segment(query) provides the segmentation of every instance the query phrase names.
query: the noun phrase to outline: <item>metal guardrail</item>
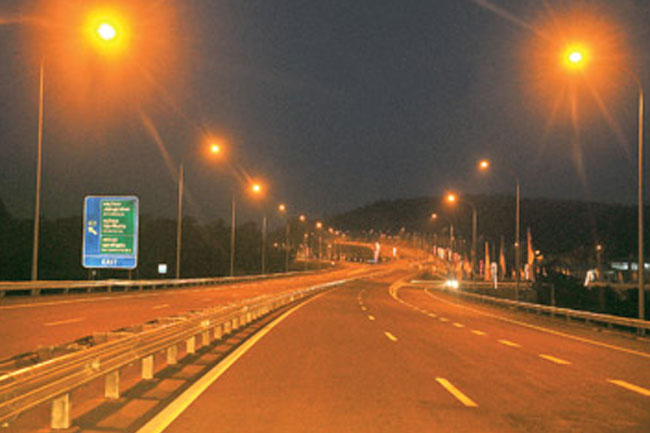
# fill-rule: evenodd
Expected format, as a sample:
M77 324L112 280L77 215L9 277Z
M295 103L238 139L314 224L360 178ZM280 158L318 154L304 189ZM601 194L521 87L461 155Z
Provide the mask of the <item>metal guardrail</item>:
M232 283L288 277L299 275L307 275L324 271L324 270L300 271L285 273L272 273L261 275L251 275L235 277L176 279L127 280L84 280L48 281L0 282L0 298L8 292L28 292L33 296L39 295L43 292L60 292L66 294L72 292L76 293L83 292L103 291L110 292L115 288L121 291L169 288L179 288L191 286L214 285L220 285Z
M137 331L108 333L100 344L0 376L0 423L7 422L27 410L44 403L52 402L51 428L56 429L70 428L70 392L94 380L105 377L105 397L114 399L120 397L119 382L119 372L121 368L138 361L142 361L142 379L154 379L154 354L165 350L167 365L177 364L178 345L185 342L187 354L195 353L198 337L204 346L224 336L254 320L295 301L349 281L341 280L279 295L267 295L249 299L240 304L175 316L144 325Z
M565 317L566 320L575 319L583 320L588 323L590 322L603 324L609 327L616 325L624 328L635 329L641 332L645 332L650 331L650 321L598 313L577 310L512 300L466 292L461 289L457 290L450 289L441 285L431 287L450 293L464 296L492 304L511 307L528 311L535 312L539 314L544 313L553 316Z

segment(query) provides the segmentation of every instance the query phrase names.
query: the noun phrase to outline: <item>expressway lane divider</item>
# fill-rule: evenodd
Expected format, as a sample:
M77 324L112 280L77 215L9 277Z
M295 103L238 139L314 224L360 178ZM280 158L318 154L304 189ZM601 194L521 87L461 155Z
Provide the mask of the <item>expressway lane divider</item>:
M388 339L394 342L397 342L398 340L398 338L396 337L391 333L387 331L385 331L384 334Z
M559 365L569 365L572 363L571 362L546 354L539 354L538 356L541 358Z
M479 336L486 336L487 334L486 332L479 330L472 330L471 332L476 335Z
M462 392L446 379L438 376L435 380L446 390L451 394L466 407L471 408L477 408L478 404Z
M322 293L311 298L306 302L301 303L293 307L281 315L245 341L230 354L196 382L192 385L135 433L161 433L207 389L260 340L290 315L307 304L324 295L326 293Z
M508 340L503 339L499 339L498 342L506 346L515 348L519 348L523 347L519 344Z
M83 317L79 317L77 318L73 318L57 321L43 323L43 326L50 327L54 326L58 326L68 324L77 323L85 320L87 318Z
M273 295L257 296L235 304L163 318L158 321L115 332L99 334L93 337L97 341L88 347L79 347L74 351L31 366L14 370L0 376L0 425L9 422L28 410L47 403L51 403L51 415L50 428L55 429L67 429L71 427L71 393L82 386L101 379L105 379L105 399L120 399L120 369L138 362L142 364L142 380L151 380L154 375L154 355L160 353L166 354L166 365L178 365L178 345L184 345L186 355L194 355L199 347L204 347L245 326L284 308L351 281L368 277L364 275Z
M607 379L607 382L618 386L646 397L650 397L650 389L647 389L627 382L622 380Z
M572 340L591 345L628 354L647 359L650 359L650 353L640 351L602 342L595 340L566 333L542 326L529 323L484 311L444 299L431 293L429 289L425 289L424 293L436 300L456 307L464 310L473 312L480 315L508 323L513 324L538 331Z

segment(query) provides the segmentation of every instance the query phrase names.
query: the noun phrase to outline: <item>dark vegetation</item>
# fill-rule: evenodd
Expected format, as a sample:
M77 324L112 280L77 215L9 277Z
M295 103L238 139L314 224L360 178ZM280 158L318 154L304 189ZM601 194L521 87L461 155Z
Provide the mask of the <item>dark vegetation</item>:
M604 271L612 261L637 262L637 207L633 205L608 204L546 199L521 199L521 227L522 263L526 262L526 230L531 228L533 248L541 253L538 270L544 269L544 275L538 275L535 287L537 301L551 305L551 291L555 292L555 305L633 317L637 316L638 293L636 289L588 288L583 285L585 270L596 267L596 245L601 244L603 248L601 260ZM450 221L454 226L455 234L468 256L471 243L471 207L461 203L457 204L453 210L443 202L442 197L379 201L332 218L327 223L371 240L382 233L408 239L418 238L444 245L449 236L448 229ZM491 246L493 260L503 236L509 270L513 266L515 221L515 200L513 196L476 195L465 197L477 207L478 221L478 258L483 258L486 240ZM644 244L648 245L650 233L649 224L644 224ZM649 296L646 290L646 311L650 310ZM625 281L632 281L634 276L629 273L624 275ZM436 222L431 219L432 212L440 215ZM647 205L643 212L650 217L650 209Z

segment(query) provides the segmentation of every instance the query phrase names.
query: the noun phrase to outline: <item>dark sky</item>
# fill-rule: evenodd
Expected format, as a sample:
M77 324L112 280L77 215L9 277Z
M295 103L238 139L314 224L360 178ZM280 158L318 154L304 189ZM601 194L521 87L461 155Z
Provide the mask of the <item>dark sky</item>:
M632 78L617 73L598 81L590 92L579 89L574 128L567 98L548 66L550 39L559 32L547 27L550 15L580 28L583 16L596 17L611 26L604 33L608 46L624 47L625 56L608 62L622 62L646 83L650 72L650 3L640 0L588 1L492 0L492 4L508 14L500 14L472 0L328 0L324 1L256 0L134 0L122 3L137 11L128 55L111 59L108 67L89 50L56 50L59 40L37 41L50 35L52 17L67 14L54 10L63 0L51 2L0 0L0 33L0 197L14 216L29 217L33 208L37 121L38 65L42 50L46 55L43 210L47 217L80 215L85 194L137 194L144 213L173 217L176 204L175 173L171 171L160 149L166 150L173 167L186 152L188 212L202 219L228 216L232 177L222 165L208 161L196 151L206 131L227 139L230 160L269 183L268 208L285 201L292 211L320 216L348 210L375 200L436 195L451 187L461 191L513 193L512 172L520 175L523 197L549 197L631 203L636 201L636 91ZM483 156L491 157L495 170L488 176L476 174L475 162ZM162 142L157 145L144 121L149 118ZM242 207L253 212L249 199L241 197ZM554 115L552 101L560 101ZM19 20L36 15L41 20Z

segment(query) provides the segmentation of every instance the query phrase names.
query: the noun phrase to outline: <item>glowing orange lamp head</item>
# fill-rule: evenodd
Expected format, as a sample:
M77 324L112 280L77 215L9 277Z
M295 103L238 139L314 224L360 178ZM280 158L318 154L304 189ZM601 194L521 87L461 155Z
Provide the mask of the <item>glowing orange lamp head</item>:
M302 214L299 217L299 219L301 222L305 222L306 220L306 216Z
M109 22L103 21L98 24L96 29L96 33L99 38L107 42L114 41L117 37L117 30L115 26Z
M454 193L448 193L446 197L446 201L451 204L455 203L458 199L457 195Z
M489 160L485 159L484 159L480 161L479 160L478 168L479 166L479 170L485 170L489 169L490 165L490 164Z
M285 212L286 210L286 206L283 204L279 204L278 209L281 212Z

